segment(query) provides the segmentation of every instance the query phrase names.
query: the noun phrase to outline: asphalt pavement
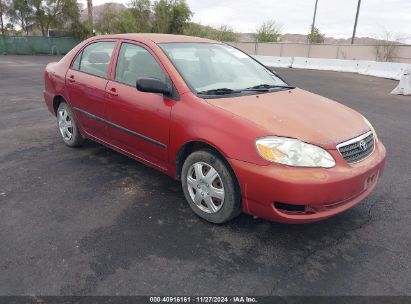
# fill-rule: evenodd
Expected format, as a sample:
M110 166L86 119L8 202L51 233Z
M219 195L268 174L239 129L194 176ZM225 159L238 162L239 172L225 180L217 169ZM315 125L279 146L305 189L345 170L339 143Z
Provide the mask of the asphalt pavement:
M278 73L292 84L336 100L361 112L372 122L388 153L386 169L374 192L358 206L328 220L312 224L292 225L273 223L243 215L224 225L213 225L196 217L185 201L179 183L163 174L103 146L89 141L80 149L67 148L59 137L55 118L47 110L42 97L44 66L59 58L50 56L0 56L0 295L244 295L411 295L411 97L387 95L397 85L395 81L346 73L290 69L277 69Z

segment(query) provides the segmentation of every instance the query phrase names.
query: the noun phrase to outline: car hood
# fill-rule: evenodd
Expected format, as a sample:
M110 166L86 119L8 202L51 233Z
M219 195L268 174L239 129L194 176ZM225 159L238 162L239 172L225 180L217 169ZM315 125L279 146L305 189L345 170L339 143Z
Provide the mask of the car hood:
M223 109L248 120L256 124L267 131L265 135L272 135L297 138L305 142L315 144L327 149L336 149L337 144L367 132L369 128L359 113L345 106L334 101L318 95L296 88L297 89L253 95L226 98L206 99L208 103Z

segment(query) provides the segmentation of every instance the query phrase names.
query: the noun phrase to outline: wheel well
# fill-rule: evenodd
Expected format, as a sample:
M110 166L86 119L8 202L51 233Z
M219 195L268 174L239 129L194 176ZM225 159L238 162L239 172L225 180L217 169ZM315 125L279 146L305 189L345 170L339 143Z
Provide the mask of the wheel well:
M66 102L64 98L60 95L56 95L53 99L53 107L55 115L57 115L57 111L59 106L62 102Z
M181 173L183 165L187 157L192 153L199 150L203 150L206 149L211 150L221 158L223 162L227 165L227 167L231 172L235 178L236 182L239 187L238 182L238 181L234 171L231 166L230 164L222 153L213 146L207 143L199 141L192 141L187 143L182 147L181 147L177 155L176 160L176 179L179 180L181 179Z

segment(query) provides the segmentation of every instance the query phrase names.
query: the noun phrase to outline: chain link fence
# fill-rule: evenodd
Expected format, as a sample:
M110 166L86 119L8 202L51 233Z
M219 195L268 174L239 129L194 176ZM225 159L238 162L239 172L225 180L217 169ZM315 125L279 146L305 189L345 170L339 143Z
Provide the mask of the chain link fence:
M54 37L32 36L0 36L0 54L34 55L39 54L59 55L63 55L67 53L76 45L81 42L79 39L71 37Z

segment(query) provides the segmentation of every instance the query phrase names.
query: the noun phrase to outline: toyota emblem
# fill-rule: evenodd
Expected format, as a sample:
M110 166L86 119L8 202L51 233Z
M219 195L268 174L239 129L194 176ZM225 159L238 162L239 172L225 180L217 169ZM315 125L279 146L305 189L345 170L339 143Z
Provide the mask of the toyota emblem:
M367 142L365 140L361 140L359 144L359 146L363 152L364 151L367 149Z

